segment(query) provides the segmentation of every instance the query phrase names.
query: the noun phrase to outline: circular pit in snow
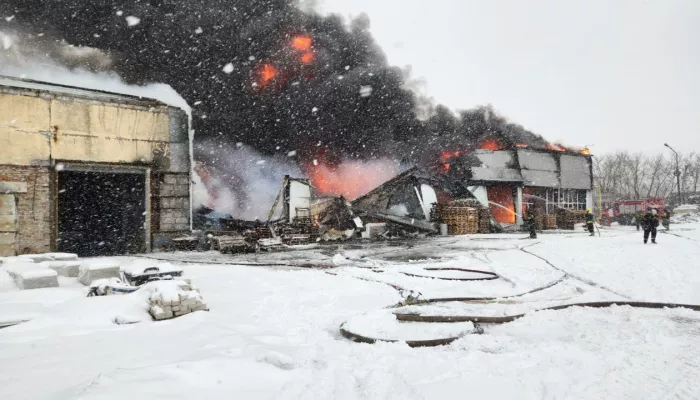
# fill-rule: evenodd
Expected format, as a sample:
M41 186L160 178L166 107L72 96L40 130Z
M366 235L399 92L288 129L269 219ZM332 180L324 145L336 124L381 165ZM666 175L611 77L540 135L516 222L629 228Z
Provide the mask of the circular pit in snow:
M398 321L392 311L388 309L382 309L351 318L341 325L340 330L343 336L356 342L368 343L383 342L405 342L412 347L435 346L448 344L468 334L479 333L478 329L472 322L450 323L436 323L404 322Z

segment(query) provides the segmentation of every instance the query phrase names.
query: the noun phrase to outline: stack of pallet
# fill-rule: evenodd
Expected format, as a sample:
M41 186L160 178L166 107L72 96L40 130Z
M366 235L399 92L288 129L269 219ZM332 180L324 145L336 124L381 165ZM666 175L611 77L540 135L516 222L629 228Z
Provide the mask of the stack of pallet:
M257 227L255 228L253 236L254 240L265 239L272 238L273 236L271 231L269 227L265 226L260 226L262 227Z
M451 235L473 234L479 232L479 209L461 204L452 204L435 204L433 207L432 215L437 216L436 221L448 224L448 233Z
M544 219L543 215L539 214L536 214L534 217L535 221L536 229L540 231L544 229Z
M547 230L557 229L557 216L554 214L549 214L544 216L544 221L543 226L544 224L544 229Z
M490 209L486 207L481 207L479 210L479 228L478 232L483 234L490 233L491 225L491 216Z
M560 229L567 229L571 230L575 229L575 224L585 223L585 211L579 210L570 210L560 209L557 213L557 224Z

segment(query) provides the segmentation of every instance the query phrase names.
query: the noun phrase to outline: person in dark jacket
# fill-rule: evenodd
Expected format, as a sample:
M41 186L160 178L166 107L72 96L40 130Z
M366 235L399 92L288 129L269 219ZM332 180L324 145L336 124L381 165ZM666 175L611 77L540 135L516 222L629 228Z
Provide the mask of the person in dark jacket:
M651 233L651 239L652 243L656 244L657 228L659 224L658 214L656 209L651 209L642 217L641 224L644 231L644 243L646 244Z
M590 234L590 236L595 236L594 229L594 216L591 209L587 209L586 212L585 217L586 227Z
M530 234L530 238L535 239L537 238L536 227L536 223L535 214L534 210L529 210L527 214L527 218L526 221L528 229Z

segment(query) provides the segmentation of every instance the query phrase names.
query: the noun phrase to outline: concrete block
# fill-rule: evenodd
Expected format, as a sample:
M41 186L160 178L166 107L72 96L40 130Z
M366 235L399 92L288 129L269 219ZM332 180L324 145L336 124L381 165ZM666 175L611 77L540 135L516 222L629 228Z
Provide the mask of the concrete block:
M9 233L0 233L0 245L10 245L14 246L15 242L15 235L14 231Z
M178 183L176 175L175 175L168 174L164 175L163 183L173 185Z
M16 212L15 194L0 194L0 215L16 215L17 211Z
M172 193L173 196L189 196L189 185L176 185Z
M80 265L79 269L78 280L84 285L88 286L95 280L101 279L118 278L120 277L120 265L112 261L94 261L92 262L85 262Z
M80 268L82 261L46 261L38 264L40 266L51 269L57 272L59 276L70 277L78 277Z
M27 182L6 182L2 181L4 182L0 182L0 193L27 193Z
M19 289L23 290L54 287L58 287L58 274L54 270L43 268L37 268L35 269L31 269L15 274L15 281Z
M16 223L16 219L17 219L16 215L0 215L0 232L14 232L17 230Z

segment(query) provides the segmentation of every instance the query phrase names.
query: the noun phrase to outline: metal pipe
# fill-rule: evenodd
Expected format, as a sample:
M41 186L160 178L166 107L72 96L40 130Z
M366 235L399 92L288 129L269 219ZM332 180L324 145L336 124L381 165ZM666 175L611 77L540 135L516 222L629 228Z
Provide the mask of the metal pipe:
M683 204L681 189L680 175L681 176L679 165L679 155L668 143L664 143L664 146L669 148L675 155L675 159L676 163L674 174L676 176L677 182L677 187L679 206Z

